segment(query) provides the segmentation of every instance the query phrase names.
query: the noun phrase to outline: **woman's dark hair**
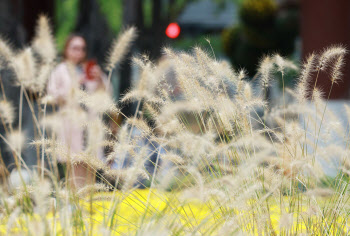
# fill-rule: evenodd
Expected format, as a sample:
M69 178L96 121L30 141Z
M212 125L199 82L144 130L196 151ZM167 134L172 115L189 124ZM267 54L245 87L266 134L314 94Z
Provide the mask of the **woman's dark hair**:
M69 45L73 39L78 37L83 39L85 43L86 47L87 45L87 43L85 37L82 35L77 33L73 33L71 34L70 34L66 40L65 45L64 43L63 54L62 52L63 59L66 59L66 52Z

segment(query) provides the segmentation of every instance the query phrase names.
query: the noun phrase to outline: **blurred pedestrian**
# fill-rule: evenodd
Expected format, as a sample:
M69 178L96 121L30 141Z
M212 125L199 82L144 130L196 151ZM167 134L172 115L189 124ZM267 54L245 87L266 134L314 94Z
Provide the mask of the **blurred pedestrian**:
M86 41L82 36L74 34L69 37L65 44L63 54L63 60L54 70L49 81L47 89L48 95L52 97L60 112L61 128L57 131L58 141L65 145L68 151L68 156L83 152L85 135L84 128L82 124L85 119L89 120L96 116L93 111L84 111L81 106L77 98L77 94L81 89L87 93L93 93L100 89L108 90L107 80L106 77L98 65L94 60L87 60L86 46L87 47ZM67 172L72 181L73 186L77 188L81 187L88 183L92 182L94 177L91 169L85 164L81 163L66 167L72 171ZM63 163L69 161L58 155L58 162ZM101 159L103 155L102 148L96 155Z

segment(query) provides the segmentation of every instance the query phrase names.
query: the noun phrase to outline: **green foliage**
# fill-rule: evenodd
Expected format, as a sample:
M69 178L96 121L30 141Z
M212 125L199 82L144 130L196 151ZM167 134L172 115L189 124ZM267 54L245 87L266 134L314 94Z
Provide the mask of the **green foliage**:
M221 37L220 35L213 35L207 36L199 35L201 36L191 38L187 37L181 38L172 42L171 41L171 46L177 49L187 51L193 48L194 45L198 45L203 47L205 48L209 48L211 52L210 46L211 44L211 46L216 54L219 54L223 52L223 46L222 42ZM209 44L207 40L208 38L210 42L210 45Z
M240 10L240 17L243 23L249 25L247 26L256 27L262 27L270 25L274 20L277 11L277 7L276 3L272 0L247 0L242 3Z
M105 16L110 28L116 33L121 29L122 23L122 1L120 0L116 0L112 1L108 0L98 0L100 7L100 8L102 12Z
M144 25L147 27L151 27L152 23L152 4L151 0L144 0L143 8L144 20L143 18L144 22Z
M74 29L78 14L78 8L79 0L65 0L63 1L59 0L54 1L56 5L55 12L55 24L56 26L55 35L60 52L63 49L64 43L67 37ZM112 31L116 33L121 29L122 25L122 0L109 1L111 0L98 0L99 6L102 13L106 18L108 24Z
M169 2L168 1L165 5L164 3L164 11L162 12L167 12L167 13L169 16L170 21L174 21L177 17L182 11L185 6L190 2L195 1L199 1L197 0L176 0L170 9L169 4ZM169 11L171 12L168 12Z
M278 42L278 47L281 48L286 55L291 54L293 51L293 47L289 46L294 44L295 37L298 35L299 31L299 13L297 9L291 9L287 11L286 11L281 14L277 15L275 24L276 32L276 36L278 39L277 44Z
M287 87L293 87L295 82L295 78L297 78L299 74L298 75L298 71L294 70L286 70L285 74L283 76L284 86ZM280 81L282 81L282 77L279 73L279 86L282 90L283 86L283 83Z
M276 4L273 0L247 0L242 3L239 13L241 23L225 30L222 34L223 47L225 52L228 56L235 67L245 67L251 77L256 73L255 68L261 58L265 55L271 53L279 53L284 56L287 56L294 52L294 42L299 30L298 23L299 16L297 9L291 9L279 11Z
M249 30L238 25L230 29L223 31L222 35L223 47L231 62L235 67L240 68L245 68L252 76L255 72L255 68L259 60L263 55L266 50L268 45L271 41L265 39L260 35L256 35L253 31L249 31Z
M56 0L55 3L55 24L56 26L55 35L57 42L58 49L61 51L62 50L67 36L71 33L74 28L77 16L78 10L77 12L78 6L78 0L67 0L63 1L59 0Z

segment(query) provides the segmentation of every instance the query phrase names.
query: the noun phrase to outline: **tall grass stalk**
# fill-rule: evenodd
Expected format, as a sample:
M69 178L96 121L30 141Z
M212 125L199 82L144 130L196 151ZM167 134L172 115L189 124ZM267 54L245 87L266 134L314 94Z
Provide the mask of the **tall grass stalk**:
M349 184L350 165L349 132L340 125L337 116L329 110L329 98L334 85L341 79L343 62L347 51L341 46L334 46L311 55L300 66L278 55L269 55L263 58L253 79L260 82L259 89L254 89L244 70L238 70L216 57L208 39L210 53L198 47L187 53L164 48L162 60L151 62L146 55L134 58L133 62L141 72L136 85L116 103L106 91L90 95L76 87L67 102L81 105L98 114L96 120L88 120L87 111L78 106L64 109L47 94L46 89L50 74L56 63L56 50L48 19L42 15L38 22L35 39L26 48L15 53L7 43L0 39L0 62L2 67L15 72L7 78L1 78L0 118L6 134L0 134L15 162L15 169L11 172L4 167L4 159L0 161L2 184L0 194L0 234L75 235L130 235L196 235L346 235L349 231L350 200ZM106 61L109 84L114 69L125 58L136 36L136 28L129 28L122 32L113 44ZM62 116L85 131L86 147L83 151L73 152L71 147L58 138ZM18 113L7 99L3 79L12 79L20 88ZM24 115L32 115L35 140L25 140L22 119ZM27 146L37 147L38 165L29 168L23 159ZM88 172L86 186L74 187L76 165L84 166ZM282 97L279 102L266 100L267 92L274 82L282 84ZM295 87L286 88L285 77L289 70L301 70ZM319 73L330 73L331 91L322 91L319 87ZM118 109L131 102L137 102L136 111L130 118ZM327 176L320 163L321 159L336 172L336 176ZM59 178L57 159L65 166L63 179ZM117 132L103 121L104 115L119 128ZM108 149L103 160L97 157L97 149ZM26 100L32 114L23 114L23 104ZM331 137L335 132L342 139L336 143ZM18 115L19 129L14 129L14 119ZM121 125L114 118L119 116L125 120ZM312 110L309 103L316 107Z

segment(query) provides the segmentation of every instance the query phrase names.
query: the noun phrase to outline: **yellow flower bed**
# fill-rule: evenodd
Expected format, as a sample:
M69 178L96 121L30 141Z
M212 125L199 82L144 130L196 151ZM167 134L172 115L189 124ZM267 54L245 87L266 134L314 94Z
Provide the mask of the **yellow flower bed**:
M234 210L215 200L204 202L197 200L191 200L181 204L179 194L146 189L134 191L128 194L118 192L114 194L110 193L103 193L95 194L92 201L88 197L84 200L78 200L67 208L61 210L57 202L57 211L51 210L44 218L38 214L19 214L16 219L6 218L1 220L0 235L9 234L19 234L31 232L48 232L52 235L70 235L86 234L101 235L109 228L111 235L130 235L140 232L154 230L165 230L171 228L172 233L181 235L191 232L198 232L205 235L214 234L219 234L228 222L233 219L237 219L233 225L239 230L251 234L261 235L274 234L278 235L290 233L327 232L335 234L345 235L349 226L346 217L336 216L333 221L331 216L323 220L319 214L311 217L307 217L308 210L304 203L290 208L288 197L278 200L269 199L267 208L247 210L252 203L248 204L244 210ZM325 200L318 201L321 209ZM290 209L294 209L294 213L286 214ZM260 226L255 222L262 221ZM290 220L289 225L283 225Z

